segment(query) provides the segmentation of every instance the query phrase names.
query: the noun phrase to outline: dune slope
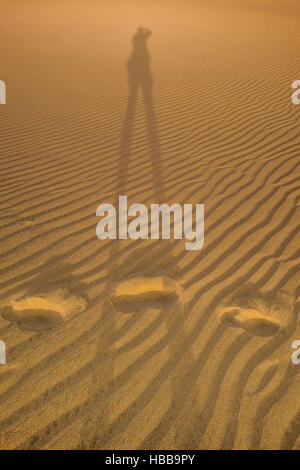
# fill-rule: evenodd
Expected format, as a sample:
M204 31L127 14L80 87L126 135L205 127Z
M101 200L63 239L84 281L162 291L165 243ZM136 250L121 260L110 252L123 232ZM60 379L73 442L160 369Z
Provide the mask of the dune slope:
M0 364L0 449L300 449L300 367L291 363L293 341L300 338L299 306L300 106L291 105L292 82L300 77L300 8L294 0L233 1L109 0L23 2L6 0L2 8L1 77L7 84L7 104L0 107L0 240L0 338L7 346L7 365ZM119 195L127 195L129 202L150 205L155 202L205 204L205 245L201 251L185 251L185 240L99 240L96 236L96 208L103 203L115 204ZM132 39L139 26L152 30L147 42L148 58L134 54Z

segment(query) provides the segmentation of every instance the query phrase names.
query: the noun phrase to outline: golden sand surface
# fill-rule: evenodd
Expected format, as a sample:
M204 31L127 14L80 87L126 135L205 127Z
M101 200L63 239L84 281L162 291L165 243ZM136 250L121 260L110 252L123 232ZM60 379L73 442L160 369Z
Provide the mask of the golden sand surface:
M300 449L300 367L291 363L293 341L300 340L299 299L300 107L291 104L292 82L300 78L300 9L298 0L42 0L1 0L0 79L7 83L7 105L0 105L0 339L7 347L7 364L0 364L0 449ZM200 251L185 251L184 240L99 240L96 236L96 209L100 203L114 204L119 195L127 195L129 203L205 204L205 245ZM152 30L140 50L133 39L139 26Z

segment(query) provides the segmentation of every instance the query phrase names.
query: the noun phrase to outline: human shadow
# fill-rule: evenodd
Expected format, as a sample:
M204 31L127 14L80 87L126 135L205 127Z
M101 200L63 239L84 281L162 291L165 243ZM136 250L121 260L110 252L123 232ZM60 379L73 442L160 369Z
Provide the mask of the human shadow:
M133 37L132 42L133 47L132 52L127 63L128 81L128 99L122 131L121 140L119 166L118 195L125 191L128 174L128 167L131 154L131 149L135 112L139 93L141 93L143 98L146 116L147 133L148 143L153 175L153 187L156 198L164 200L164 192L163 176L158 128L152 94L153 80L150 64L150 55L147 42L152 33L149 29L139 27Z

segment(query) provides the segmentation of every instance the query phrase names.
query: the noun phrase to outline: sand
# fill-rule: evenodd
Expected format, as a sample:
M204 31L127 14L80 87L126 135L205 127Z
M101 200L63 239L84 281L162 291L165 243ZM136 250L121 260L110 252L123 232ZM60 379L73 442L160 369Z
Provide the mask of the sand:
M0 105L0 207L0 340L6 344L6 364L0 364L0 449L300 449L300 367L291 363L293 341L300 339L299 303L299 195L300 107L291 104L292 82L300 78L300 8L297 0L131 0L35 0L2 0L1 9L0 79L7 83L7 105ZM205 204L205 245L200 251L185 251L185 240L99 240L96 236L96 209L100 203L115 204L119 195L127 195L129 203ZM140 26L152 30L146 42L150 58L132 51L132 38Z

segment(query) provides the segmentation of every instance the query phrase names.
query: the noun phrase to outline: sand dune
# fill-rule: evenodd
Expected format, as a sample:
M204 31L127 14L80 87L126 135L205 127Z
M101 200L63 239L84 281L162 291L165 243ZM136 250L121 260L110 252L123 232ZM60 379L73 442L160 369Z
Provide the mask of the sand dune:
M295 0L184 0L133 0L7 2L2 6L1 77L7 85L7 105L0 105L0 197L0 338L7 346L7 365L0 365L0 449L300 449L300 367L291 363L293 341L300 339L299 304L299 201L300 107L291 104L291 83L300 77L300 7ZM185 251L184 240L99 240L96 236L96 209L100 203L115 204L119 195L127 195L130 203L205 203L205 247L199 251ZM133 47L132 38L140 25L152 31L147 41L148 58Z

